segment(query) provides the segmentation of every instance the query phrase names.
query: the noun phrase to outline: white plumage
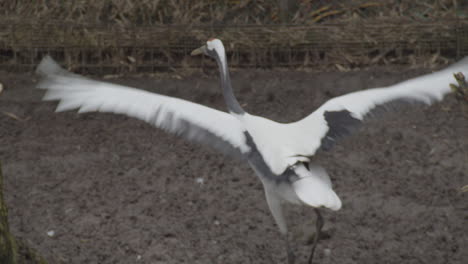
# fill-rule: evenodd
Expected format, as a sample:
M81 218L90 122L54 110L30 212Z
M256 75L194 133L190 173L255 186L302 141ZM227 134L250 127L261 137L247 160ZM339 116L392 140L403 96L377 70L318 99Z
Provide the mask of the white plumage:
M457 63L443 70L405 81L392 86L358 91L334 98L325 103L310 115L297 122L282 124L260 117L252 116L247 116L243 121L248 131L251 131L259 150L267 163L275 173L281 173L289 166L295 163L291 157L298 156L312 157L321 146L321 142L329 131L329 126L324 116L324 112L330 112L346 110L350 112L352 117L364 122L366 116L370 114L376 107L399 100L429 104L434 101L442 100L443 96L451 91L449 85L453 78L453 72L468 72L468 57Z
M122 114L142 120L168 132L185 136L191 140L203 142L214 138L206 139L205 132L210 132L219 139L226 142L223 147L229 152L234 151L244 153L248 152L249 148L245 143L242 125L238 119L227 113L184 100L119 85L91 80L77 75L46 74L44 79L38 84L38 88L44 88L48 89L42 100L60 100L56 110L58 112L78 109L78 113L93 112L104 112ZM39 66L37 71L54 72L54 69L61 69L50 57L45 57Z
M337 97L328 101L308 116L299 121L287 124L278 123L265 118L248 114L240 106L233 94L223 45L218 39L212 39L204 46L194 51L193 54L203 53L214 58L218 63L220 70L222 89L230 113L223 112L194 103L179 99L119 85L91 80L68 72L62 69L49 57L44 58L36 71L44 77L38 87L48 90L43 100L60 100L57 111L77 109L79 113L92 111L122 114L140 119L166 131L183 136L191 140L210 145L226 153L233 154L246 160L255 171L264 185L267 201L273 216L283 235L288 232L285 218L280 205L284 202L303 204L317 208L324 207L334 210L340 210L342 202L334 191L329 177L324 169L310 162L310 158L316 154L319 149L329 149L337 139L350 133L354 127L360 125L371 112L378 107L397 101L419 102L428 104L441 98L450 91L449 85L453 73L458 72L468 73L468 59L463 60L443 70L416 78L391 86L360 91ZM288 261L293 262L292 253L288 247ZM316 215L322 220L318 210Z

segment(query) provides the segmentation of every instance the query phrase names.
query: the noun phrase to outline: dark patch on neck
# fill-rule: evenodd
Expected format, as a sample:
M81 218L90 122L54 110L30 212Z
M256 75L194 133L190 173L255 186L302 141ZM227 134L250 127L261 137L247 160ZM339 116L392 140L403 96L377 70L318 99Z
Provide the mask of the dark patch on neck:
M361 125L362 121L358 119L353 117L351 113L347 110L343 110L339 111L325 111L323 114L329 128L327 134L322 138L321 143L321 149L327 151L332 148L336 141L337 140L352 133L359 125Z
M220 59L218 54L213 50L214 51L209 51L209 55L215 59L218 65L220 73L220 78L223 95L229 111L234 113L236 114L243 115L245 112L240 105L235 96L232 89L227 62L226 63L225 67L226 67L224 72L223 70L222 63Z

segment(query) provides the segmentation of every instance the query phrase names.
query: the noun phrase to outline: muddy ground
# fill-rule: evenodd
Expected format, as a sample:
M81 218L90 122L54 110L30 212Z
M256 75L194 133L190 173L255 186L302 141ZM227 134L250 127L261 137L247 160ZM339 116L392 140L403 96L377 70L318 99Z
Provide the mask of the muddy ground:
M208 148L186 142L137 120L112 114L98 114L54 113L55 103L41 102L42 91L33 88L37 79L31 74L13 74L3 72L0 77L6 88L0 96L0 159L3 165L12 231L42 253L50 263L285 263L284 243L268 210L260 182L246 164L227 158ZM468 183L468 117L462 113L455 99L451 96L433 106L411 107L375 119L318 159L326 167L343 202L343 209L337 212L326 211L324 215L331 238L320 242L314 263L468 263L468 193L461 193L460 188ZM360 89L391 84L429 71L429 69L380 69L344 73L338 72L239 71L232 74L235 92L248 111L280 121L294 121L308 114L330 97ZM217 73L198 73L185 76L133 77L115 79L111 81L179 97L224 110L224 103L218 85ZM311 208L289 207L288 216L295 239L299 263L304 263L310 247L304 244L314 225L314 214Z

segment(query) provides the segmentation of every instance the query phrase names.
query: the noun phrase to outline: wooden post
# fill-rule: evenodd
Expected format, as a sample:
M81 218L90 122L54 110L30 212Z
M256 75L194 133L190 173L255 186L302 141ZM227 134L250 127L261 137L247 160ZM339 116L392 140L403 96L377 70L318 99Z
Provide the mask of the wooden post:
M0 162L0 263L9 264L17 264L17 255L15 242L10 232L8 222L8 211L4 201L3 192L3 178L1 164Z
M4 201L3 192L3 178L1 164L0 162L0 264L16 264L20 263L39 264L46 264L46 261L33 249L27 246L22 240L18 240L14 238L9 229L8 218L8 211L6 205Z

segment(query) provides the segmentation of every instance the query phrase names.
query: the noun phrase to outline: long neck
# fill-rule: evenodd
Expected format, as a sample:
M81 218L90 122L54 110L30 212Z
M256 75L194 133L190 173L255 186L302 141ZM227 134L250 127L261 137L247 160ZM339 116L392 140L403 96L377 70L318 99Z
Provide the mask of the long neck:
M236 114L240 115L245 113L245 112L242 108L234 95L232 88L228 67L225 58L220 58L216 55L216 60L218 64L220 71L221 82L221 86L223 90L223 95L227 106L229 111Z

